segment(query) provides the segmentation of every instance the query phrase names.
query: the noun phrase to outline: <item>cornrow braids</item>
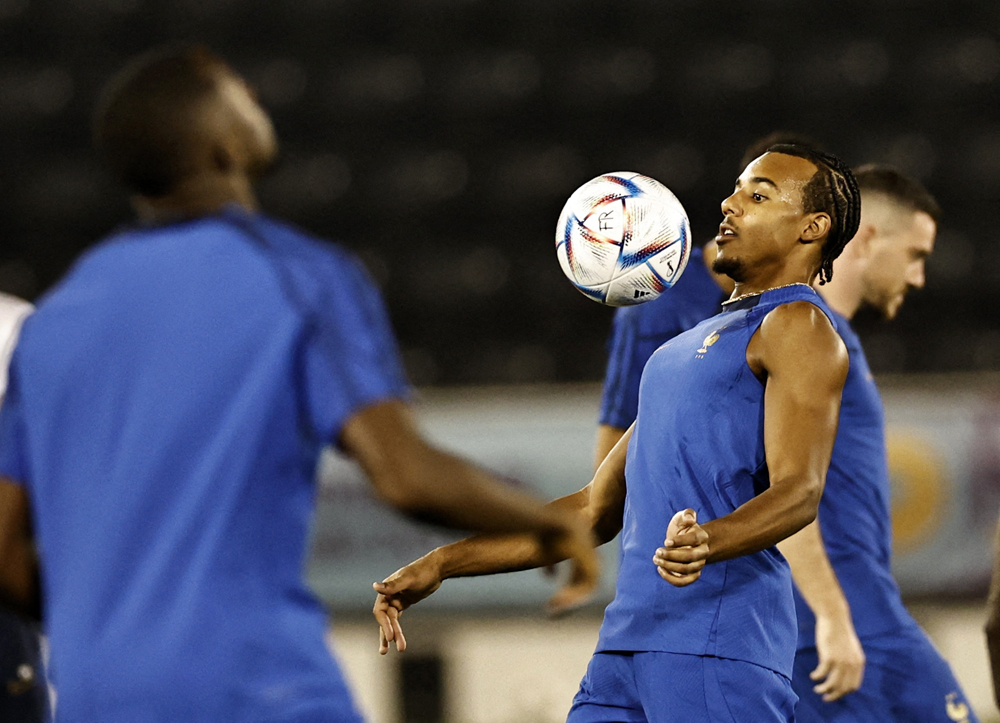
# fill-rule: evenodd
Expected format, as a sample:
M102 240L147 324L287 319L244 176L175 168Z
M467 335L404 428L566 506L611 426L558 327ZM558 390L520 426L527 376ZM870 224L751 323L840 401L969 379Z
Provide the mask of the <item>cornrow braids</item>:
M820 284L824 284L832 279L834 261L857 232L860 223L861 205L861 196L858 183L850 167L834 155L797 144L776 144L769 147L766 151L804 158L814 164L818 170L803 189L803 208L806 213L823 212L828 214L831 219L831 227L822 250L820 273Z

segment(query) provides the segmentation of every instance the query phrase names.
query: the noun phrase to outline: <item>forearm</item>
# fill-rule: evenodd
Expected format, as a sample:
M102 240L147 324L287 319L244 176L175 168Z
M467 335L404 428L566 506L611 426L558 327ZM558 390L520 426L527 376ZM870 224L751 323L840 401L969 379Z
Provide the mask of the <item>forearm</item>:
M0 477L0 603L19 613L36 619L40 619L40 592L38 560L31 525L27 496L22 485L8 478Z
M604 460L622 437L627 430L605 424L601 424L598 428L597 437L595 447L595 454L594 467L595 471L600 467Z
M451 528L497 533L525 532L535 533L561 529L561 520L552 507L543 505L540 501L508 484L501 483L491 475L464 460L428 447L421 456L421 462L409 469L400 471L399 481L390 487L387 501L414 518Z
M486 575L531 569L552 565L566 558L557 550L545 549L539 537L531 534L481 534L435 549L424 558L425 562L434 566L439 572L440 579ZM553 510L580 515L582 525L588 523L583 514L589 492L585 489L557 500L546 506Z
M796 482L772 483L771 487L750 500L728 515L701 525L709 534L710 553L707 559L709 563L722 561L767 549L800 530L815 519L822 488L822 482L802 480Z
M1000 706L1000 523L998 523L994 553L994 564L987 605L986 639L990 657L993 680L995 700Z
M840 622L851 622L850 608L826 552L818 520L816 520L793 535L778 543L778 547L789 563L794 581L809 607L817 617L822 617Z
M990 659L992 675L994 695L994 700L1000 707L1000 620L995 620L992 616L990 620L987 624L986 631L987 646ZM995 614L992 610L990 614Z
M506 484L467 461L442 451L427 443L417 430L406 406L397 400L390 400L363 409L348 420L341 431L339 441L343 450L361 465L379 498L409 516L451 528L488 532L520 532L547 533L565 529L565 523L557 513L529 495Z

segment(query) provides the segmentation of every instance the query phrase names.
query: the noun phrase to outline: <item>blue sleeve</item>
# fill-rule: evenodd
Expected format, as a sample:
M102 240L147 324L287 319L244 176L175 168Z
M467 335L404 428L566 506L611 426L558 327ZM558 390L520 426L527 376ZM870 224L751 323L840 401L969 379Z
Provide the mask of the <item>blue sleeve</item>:
M26 440L22 407L16 373L16 363L17 357L16 352L10 368L8 385L0 410L0 475L24 484L29 482L25 460L27 451L25 448Z
M639 385L642 370L648 358L642 358L640 340L639 320L636 308L621 308L616 311L608 344L609 359L605 376L599 420L600 424L627 429L634 421L637 415Z
M322 279L323 292L319 294L304 352L305 402L315 430L324 442L335 442L347 420L362 408L392 398L406 398L409 392L398 349L381 296L363 267L355 259L344 256L323 273L330 278Z

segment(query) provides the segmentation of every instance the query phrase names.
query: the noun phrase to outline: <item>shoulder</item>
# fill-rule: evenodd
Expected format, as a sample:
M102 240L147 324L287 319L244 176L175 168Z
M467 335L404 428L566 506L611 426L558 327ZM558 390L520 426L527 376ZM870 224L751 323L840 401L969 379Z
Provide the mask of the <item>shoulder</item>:
M769 343L782 346L791 344L797 346L814 347L827 351L840 351L846 353L845 346L831 319L819 306L804 300L797 300L778 306L767 312L760 326L760 336Z
M265 215L259 214L254 221L265 234L275 250L291 258L326 264L340 264L353 266L360 263L354 254L336 242L315 235L291 223Z
M752 358L763 371L772 372L781 367L798 366L812 374L829 374L836 378L846 375L849 362L848 352L844 343L827 314L815 304L802 300L796 300L776 307L768 312L748 348L748 362Z
M267 242L264 250L271 259L290 272L299 282L307 285L317 283L327 288L328 293L342 287L370 286L373 282L360 259L351 251L336 242L319 237L292 224L261 214L254 216L253 224L257 232L264 236Z

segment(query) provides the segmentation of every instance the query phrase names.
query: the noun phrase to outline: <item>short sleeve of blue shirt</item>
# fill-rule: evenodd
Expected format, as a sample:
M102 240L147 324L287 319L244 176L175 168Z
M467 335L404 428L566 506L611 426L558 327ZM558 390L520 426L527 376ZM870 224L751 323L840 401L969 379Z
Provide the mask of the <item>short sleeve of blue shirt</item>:
M305 400L315 431L324 441L335 441L347 420L360 409L386 399L408 396L408 388L398 350L380 294L359 262L345 255L327 273L335 278L324 279L324 291L314 309L304 351Z
M16 353L11 365L8 387L0 411L0 474L18 482L25 483L29 482L25 460L26 456L24 422L15 366L17 358Z
M658 298L640 305L621 308L616 311L608 344L609 360L605 376L599 422L605 425L626 429L636 420L640 380L646 363L659 346L717 313L724 295L705 265L702 249L696 248L692 252L687 268L675 286L662 293Z
M637 347L640 345L637 309L629 308L619 310L614 316L611 333L608 342L609 359L605 375L599 423L623 429L627 429L637 416L638 392L642 369L649 355L641 354Z

